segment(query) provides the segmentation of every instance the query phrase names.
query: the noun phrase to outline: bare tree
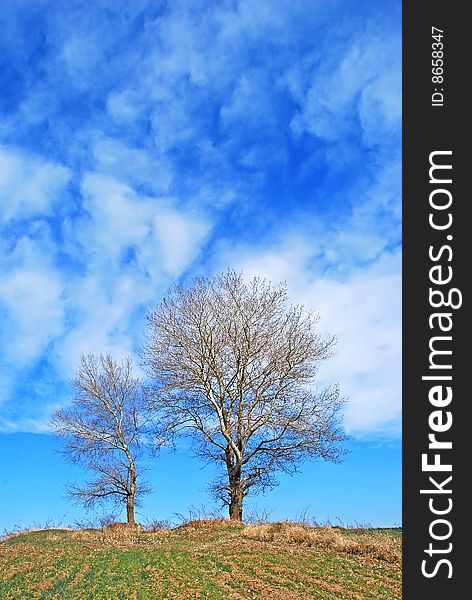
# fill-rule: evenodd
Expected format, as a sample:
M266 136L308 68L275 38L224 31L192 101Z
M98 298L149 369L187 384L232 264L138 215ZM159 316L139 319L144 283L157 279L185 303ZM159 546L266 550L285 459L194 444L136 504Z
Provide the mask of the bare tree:
M76 500L87 507L92 507L95 503L110 500L126 505L127 521L131 526L135 524L135 505L137 497L149 491L138 477L138 459L140 455L143 430L146 422L143 397L143 389L140 380L132 375L132 361L128 358L119 364L109 354L96 357L92 355L82 356L76 377L72 382L76 391L70 408L57 410L51 421L54 431L66 441L65 454L72 460L86 466L93 474L93 479L81 487L71 486L70 492Z
M246 284L241 275L230 270L210 278L195 279L193 287L176 286L155 310L148 313L148 328L142 356L154 380L153 406L171 431L186 430L194 434L197 452L206 459L221 461L224 465L223 475L213 488L216 495L228 506L231 519L242 520L243 499L248 493L275 485L275 471L294 472L304 459L314 457L337 461L341 452L339 443L345 438L340 425L339 409L342 403L337 385L317 392L314 388L318 363L330 355L334 338L322 339L316 332L317 318L299 306L287 306L287 294L285 285L274 287L258 277Z

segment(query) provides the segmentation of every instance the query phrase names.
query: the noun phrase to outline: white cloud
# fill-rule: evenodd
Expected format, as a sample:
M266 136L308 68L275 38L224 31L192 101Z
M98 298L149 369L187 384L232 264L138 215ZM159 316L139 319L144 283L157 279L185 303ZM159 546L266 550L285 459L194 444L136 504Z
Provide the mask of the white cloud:
M196 254L201 244L209 230L209 224L197 216L193 218L191 214L183 215L176 211L164 211L159 212L155 217L154 224L158 246L161 252L155 253L162 258L162 265L165 272L172 276L176 277L196 258Z
M338 341L336 355L321 366L320 377L324 382L339 381L343 392L348 398L345 414L345 426L349 432L366 433L394 429L399 433L401 409L401 277L399 272L385 273L377 265L366 271L353 273L349 279L343 282L326 279L315 280L304 294L306 305L315 307L322 316L321 328L336 334Z
M132 186L145 186L157 195L167 193L171 184L173 175L170 161L161 156L155 156L147 150L130 146L117 139L107 138L98 134L93 146L93 154L95 161L95 171L127 183Z
M54 346L62 370L70 376L76 366L81 353L98 353L108 351L119 357L133 352L139 344L143 326L142 317L151 302L156 302L172 281L191 265L198 255L211 225L205 216L187 209L177 210L172 198L153 198L140 196L128 185L103 174L89 172L82 183L83 205L89 215L69 229L70 243L78 245L77 254L86 269L69 280L66 291L66 304L72 316L72 323L62 338Z
M78 238L91 254L90 258L95 261L119 261L122 252L129 246L143 243L150 233L153 215L153 204L147 199L141 200L129 186L111 177L95 173L89 173L84 178L82 186L83 206L89 215L89 220L80 224L77 232Z
M49 346L63 331L65 323L64 298L64 283L61 275L55 267L54 262L56 248L50 237L47 225L38 223L30 228L29 233L18 240L12 251L7 252L4 244L3 260L0 265L0 310L3 314L3 321L0 333L0 360L3 367L1 397L6 398L18 382L18 373L35 365L46 352Z
M55 163L25 153L16 149L3 146L0 146L0 224L6 224L16 219L28 219L33 217L50 215L54 205L58 200L69 180L71 175L68 169Z
M74 316L73 325L68 328L63 337L57 340L54 346L59 371L69 378L74 374L81 354L96 354L109 352L118 358L134 352L135 334L130 317L137 303L141 301L140 290L135 281L124 276L116 278L112 283L99 272L95 272L84 277L75 279L74 285L69 287L68 306Z
M96 173L86 175L83 183L84 205L90 216L88 224L82 224L78 234L84 246L96 253L92 262L112 261L120 264L126 250L133 249L137 261L136 266L155 277L164 274L176 277L194 260L211 226L208 217L194 209L175 207L175 200L166 197L154 198L138 196L129 186L114 179Z
M352 430L383 428L399 406L394 392L387 393L386 377L394 341L388 323L398 317L394 278L400 272L390 251L400 239L399 163L388 145L400 129L398 25L390 30L370 7L357 19L338 1L313 3L309 11L303 0L281 2L242 0L210 7L176 0L157 12L152 3L137 1L104 11L102 6L81 4L65 14L62 6L52 6L38 26L42 54L34 69L29 58L40 50L35 37L27 35L28 18L19 18L8 43L16 49L22 85L21 99L0 124L0 134L6 139L34 143L41 158L12 146L0 146L0 225L6 225L0 244L0 304L4 314L1 389L17 404L13 381L30 377L21 365L42 365L43 371L32 374L31 396L17 412L16 423L33 428L29 415L40 415L49 394L36 393L39 383L51 375L51 390L74 371L80 353L110 350L118 356L136 349L142 330L142 314L177 278L191 274L197 263L199 272L208 273L211 264L243 266L248 273L261 272L276 281L286 278L293 299L326 307L326 322L340 337L339 353L325 377L341 373L350 400L346 420ZM364 327L368 334L356 354L354 341ZM371 367L366 374L357 358L363 354ZM71 169L45 157L52 152ZM360 393L365 379L370 400ZM284 234L273 224L279 218Z
M359 105L359 115L363 131L364 141L369 146L385 142L385 136L389 140L391 135L399 135L401 119L401 68L391 68L381 73L363 88ZM379 132L383 134L379 139Z
M111 352L118 357L133 353L140 342L143 313L196 258L212 224L205 215L195 209L178 209L173 198L152 198L138 195L130 186L104 174L90 173L83 178L82 188L84 216L68 223L63 231L65 238L60 246L83 267L69 270L59 262L59 247L53 239L49 225L42 220L31 221L11 247L2 239L3 260L0 269L0 307L5 317L0 338L3 369L0 375L2 382L2 399L8 399L18 386L28 369L35 369L41 360L47 360L61 382L73 375L81 353ZM33 403L28 403L21 424L33 423L38 412ZM43 210L47 203L38 203L38 208Z
M399 133L401 120L401 80L400 55L396 33L382 32L382 38L373 24L368 24L361 38L358 33L347 44L340 42L338 49L328 48L331 54L319 69L312 70L311 81L307 88L303 69L291 68L286 77L286 83L300 107L300 111L292 118L291 127L296 136L305 132L332 142L341 140L352 133L360 124L364 142L367 146L388 143L388 136ZM310 69L311 65L307 64L304 69Z
M135 121L139 114L138 98L128 89L118 91L111 93L107 100L107 107L108 111L118 124L122 124Z
M0 300L4 305L13 324L14 335L10 340L8 347L8 355L17 363L24 364L30 360L38 357L45 349L49 341L61 332L63 325L63 311L61 299L62 287L59 277L54 272L24 269L19 269L9 275L3 277L0 286Z
M348 433L377 435L388 432L398 434L400 430L401 400L401 281L399 253L384 253L368 268L351 268L349 273L340 279L334 271L333 276L323 276L312 267L313 250L310 254L310 241L300 232L293 238L284 238L270 250L257 250L244 246L227 249L221 260L221 265L226 262L243 272L248 278L256 275L265 277L275 284L283 280L287 282L290 302L302 305L321 314L320 331L324 334L334 334L338 341L335 356L321 365L319 376L324 385L340 382L342 394L348 398L345 410L345 426Z

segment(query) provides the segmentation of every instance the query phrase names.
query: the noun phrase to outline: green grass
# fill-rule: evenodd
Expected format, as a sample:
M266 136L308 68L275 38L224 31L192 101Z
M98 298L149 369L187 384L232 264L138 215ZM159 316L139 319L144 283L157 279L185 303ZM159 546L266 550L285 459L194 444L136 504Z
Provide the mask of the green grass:
M98 530L94 531L44 530L15 535L0 543L0 598L6 599L136 600L181 598L234 599L252 599L291 600L313 598L322 600L367 599L401 599L401 530L333 529L317 529L291 524L244 526L220 522L196 522L187 526L156 533L114 533Z

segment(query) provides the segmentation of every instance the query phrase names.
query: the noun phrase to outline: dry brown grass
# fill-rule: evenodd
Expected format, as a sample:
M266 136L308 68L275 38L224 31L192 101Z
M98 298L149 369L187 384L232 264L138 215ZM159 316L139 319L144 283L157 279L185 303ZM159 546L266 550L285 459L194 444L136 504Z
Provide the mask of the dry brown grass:
M333 550L349 554L361 555L394 563L401 561L401 544L398 539L386 533L379 532L371 533L367 530L357 534L355 530L349 531L329 526L321 527L313 527L285 521L275 523L247 525L241 533L244 538L280 545L291 544Z
M277 600L334 600L395 600L401 598L401 562L390 557L392 538L401 539L401 530L319 528L287 522L262 525L245 526L226 520L217 522L203 519L193 521L183 528L165 529L155 533L112 532L99 528L76 531L39 531L12 537L0 544L0 597L5 600L16 600L20 598L61 598L65 600L85 600L91 598L211 598L215 600L253 598Z
M92 544L96 541L112 546L140 545L144 542L141 530L135 527L130 527L124 526L122 527L107 527L96 529L88 529L76 530L71 532L72 537L81 540L86 544Z
M220 525L226 525L231 523L230 519L220 518L213 518L211 519L196 519L188 521L180 525L175 528L176 530L185 529L204 529L217 528L222 526Z

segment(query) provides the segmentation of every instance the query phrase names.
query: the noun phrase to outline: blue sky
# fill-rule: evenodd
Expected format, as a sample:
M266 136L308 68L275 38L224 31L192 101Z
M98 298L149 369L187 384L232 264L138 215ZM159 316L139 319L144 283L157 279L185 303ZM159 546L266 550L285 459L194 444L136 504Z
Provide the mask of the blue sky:
M401 403L400 389L401 305L401 2L299 1L164 2L139 0L133 2L15 1L3 6L0 16L0 444L3 462L16 455L19 472L28 468L28 457L17 449L27 439L32 452L44 457L45 481L50 483L47 518L63 510L60 490L71 469L53 456L47 422L50 413L70 398L68 383L81 353L109 351L118 357L139 351L146 310L159 300L173 282L231 267L278 282L285 279L291 299L321 313L321 330L338 336L337 354L319 372L323 383L339 382L347 400L344 424L355 448L342 467L313 464L260 501L288 513L295 511L290 490L300 485L298 496L316 496L318 475L330 482L332 497L363 492L357 517L346 508L341 519L384 523L400 521L399 474ZM184 448L161 468L184 473L199 467ZM197 470L195 492L189 492L187 506L203 503L199 491L208 475ZM358 485L348 474L370 472L372 485ZM25 504L15 523L34 520ZM28 487L17 474L18 492L27 499ZM319 517L330 514L330 500L324 500ZM156 461L153 483L159 488L159 465ZM364 508L379 517L368 519ZM382 503L390 508L380 515Z

